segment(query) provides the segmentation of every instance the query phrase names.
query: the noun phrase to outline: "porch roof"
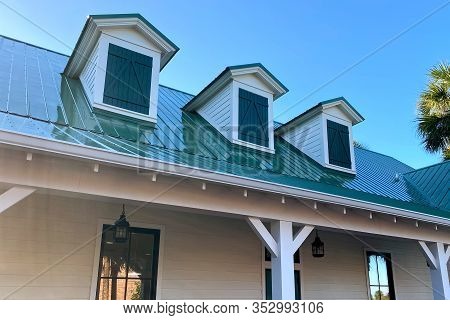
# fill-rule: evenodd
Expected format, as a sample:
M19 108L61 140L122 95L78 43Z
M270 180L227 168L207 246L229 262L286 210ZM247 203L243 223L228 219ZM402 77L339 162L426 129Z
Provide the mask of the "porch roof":
M197 113L181 109L195 96L161 85L159 89L158 119L155 127L143 127L127 120L94 113L86 100L79 80L67 78L62 73L68 61L67 56L11 39L0 36L0 130L39 137L54 141L65 142L89 148L95 148L111 152L176 164L257 180L264 182L319 192L450 219L450 210L448 205L441 206L423 190L421 182L414 178L414 169L392 157L355 147L357 175L351 175L324 168L281 138L275 135L275 154L269 154L232 144ZM444 193L448 199L448 181L439 188L439 194ZM425 176L432 173L423 172Z

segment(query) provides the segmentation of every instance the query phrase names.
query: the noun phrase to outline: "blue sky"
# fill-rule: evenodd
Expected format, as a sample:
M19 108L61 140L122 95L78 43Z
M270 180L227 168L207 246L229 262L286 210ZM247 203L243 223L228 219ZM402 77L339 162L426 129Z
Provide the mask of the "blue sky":
M234 1L95 1L79 0L65 4L61 1L14 1L0 0L0 33L15 38L61 52L70 54L88 14L139 12L182 49L161 73L161 83L193 94L197 93L228 65L261 62L291 90L288 94L276 101L274 108L275 119L283 123L320 101L343 95L367 119L353 128L355 138L372 150L390 155L416 168L432 164L441 160L440 155L432 155L425 152L416 133L416 102L427 81L427 69L441 61L449 61L450 49L448 34L450 27L450 4L424 19L434 10L449 2L444 0L412 1ZM7 8L2 2L14 8L21 16ZM393 38L392 42L375 52L375 50ZM30 21L46 30L48 34L33 25ZM357 62L372 53L369 57L354 67ZM350 70L338 77L342 72L353 66ZM403 32L414 25L409 31Z

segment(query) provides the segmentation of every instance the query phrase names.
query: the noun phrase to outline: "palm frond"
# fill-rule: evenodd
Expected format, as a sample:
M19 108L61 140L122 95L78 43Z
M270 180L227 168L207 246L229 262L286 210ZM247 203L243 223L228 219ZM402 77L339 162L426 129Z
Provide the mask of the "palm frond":
M430 152L442 152L445 159L450 157L450 65L443 62L431 68L429 72L429 82L426 89L421 94L418 103L418 125L417 129L418 133L422 138L426 150Z

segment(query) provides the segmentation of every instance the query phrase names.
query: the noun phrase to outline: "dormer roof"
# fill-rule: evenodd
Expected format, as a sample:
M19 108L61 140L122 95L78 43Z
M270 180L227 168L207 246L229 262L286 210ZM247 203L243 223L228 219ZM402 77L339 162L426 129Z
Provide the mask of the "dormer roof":
M99 39L101 33L114 28L127 28L135 30L141 34L146 39L156 46L161 52L160 71L170 61L179 49L174 43L143 17L139 14L133 13L131 14L120 14L92 15L88 16L87 20L77 42L74 50L65 68L64 73L70 77L75 77L79 75L87 62L91 52Z
M316 105L297 116L283 125L279 126L275 131L276 134L282 134L310 118L331 108L336 108L345 114L347 118L351 121L352 125L355 125L365 120L363 116L343 97L339 97L331 99L320 102Z
M254 75L266 85L273 94L273 100L277 99L289 91L287 87L282 84L275 76L260 63L249 64L230 66L226 67L220 74L187 104L183 109L187 111L194 110L206 101L226 84L235 77L246 75Z

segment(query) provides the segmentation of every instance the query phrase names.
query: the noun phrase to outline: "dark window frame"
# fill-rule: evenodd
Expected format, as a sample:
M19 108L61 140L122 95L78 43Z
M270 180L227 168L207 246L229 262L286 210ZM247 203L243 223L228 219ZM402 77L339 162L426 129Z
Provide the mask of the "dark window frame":
M100 286L102 279L110 279L125 280L125 288L124 297L126 300L126 293L128 284L128 280L140 280L145 281L152 280L151 283L149 297L150 300L155 300L157 287L160 245L161 232L157 229L151 229L135 227L130 227L130 235L127 244L128 244L126 265L126 276L118 276L114 277L108 276L102 276L102 259L105 246L105 233L113 231L114 226L104 224L103 227L99 259L98 272L97 276L96 299L99 300ZM152 268L151 277L142 277L144 278L130 277L128 276L130 262L131 250L132 245L131 244L132 234L150 234L154 236L153 252L152 259Z
M372 299L372 295L371 290L372 287L377 287L381 292L381 288L387 288L389 292L389 300L396 300L395 288L394 281L392 263L392 258L390 253L386 252L379 252L371 250L367 250L365 251L367 278L368 292L370 300L378 300L376 299ZM369 270L370 266L369 261L370 256L382 257L386 264L386 268L388 285L374 284L371 283L370 275ZM378 268L378 262L377 265L377 269L376 273L379 281L380 276ZM379 299L381 301L381 295Z

